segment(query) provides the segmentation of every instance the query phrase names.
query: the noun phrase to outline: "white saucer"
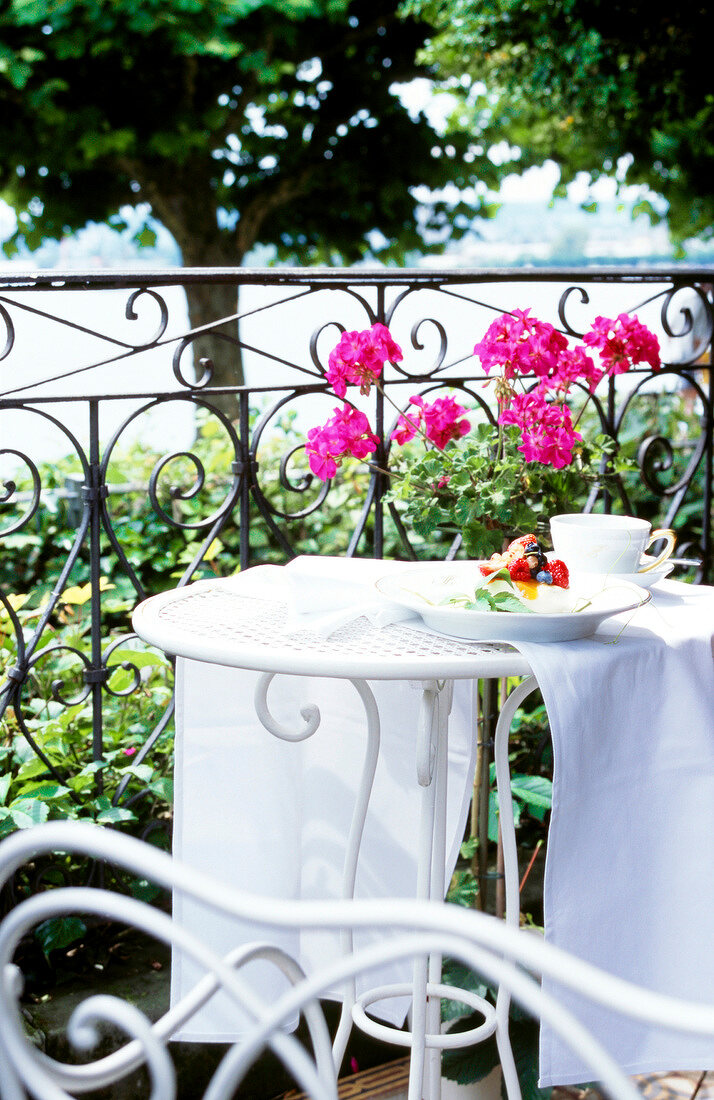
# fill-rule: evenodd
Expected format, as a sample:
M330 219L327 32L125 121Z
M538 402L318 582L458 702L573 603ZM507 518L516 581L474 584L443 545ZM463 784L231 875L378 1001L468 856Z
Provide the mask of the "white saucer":
M644 572L630 573L615 573L607 574L608 581L623 581L635 584L644 589L649 589L664 579L671 573L674 568L674 563L667 561L658 567ZM593 574L577 574L578 577L593 576Z

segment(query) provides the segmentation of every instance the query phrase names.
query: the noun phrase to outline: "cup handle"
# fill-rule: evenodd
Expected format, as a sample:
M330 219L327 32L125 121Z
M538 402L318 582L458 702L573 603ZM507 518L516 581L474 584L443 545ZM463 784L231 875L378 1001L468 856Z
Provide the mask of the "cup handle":
M674 549L676 538L675 533L670 529L659 529L652 532L647 545L647 550L655 542L661 539L667 539L667 544L662 552L655 560L639 570L640 573L645 573L655 569L670 557Z

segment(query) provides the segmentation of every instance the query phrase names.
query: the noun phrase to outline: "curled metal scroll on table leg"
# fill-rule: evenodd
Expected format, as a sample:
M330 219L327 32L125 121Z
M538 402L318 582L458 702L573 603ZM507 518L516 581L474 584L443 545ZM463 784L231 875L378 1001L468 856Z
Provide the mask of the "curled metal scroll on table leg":
M264 673L259 676L256 685L254 697L256 713L261 723L268 732L282 740L290 742L299 742L307 739L313 735L319 727L321 719L319 708L313 704L309 704L300 708L300 714L305 723L302 728L294 729L289 729L275 718L269 707L267 697L269 687L275 677L275 673Z

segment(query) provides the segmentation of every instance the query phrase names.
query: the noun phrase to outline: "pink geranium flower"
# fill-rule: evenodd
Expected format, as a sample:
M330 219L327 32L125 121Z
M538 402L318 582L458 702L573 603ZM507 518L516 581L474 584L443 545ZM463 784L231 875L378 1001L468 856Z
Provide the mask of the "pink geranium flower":
M323 425L309 430L306 451L310 468L313 474L324 481L333 477L343 457L348 454L359 459L363 459L376 450L379 442L378 437L372 432L366 415L345 402L341 408L335 408L333 416Z
M571 464L577 443L582 441L582 435L573 429L570 411L567 406L551 405L542 417L534 421L523 430L521 443L518 449L528 461L535 461L559 469Z
M326 377L332 386L337 396L344 397L348 385L359 385L361 394L368 394L373 384L379 379L386 361L397 362L404 358L401 349L392 338L388 328L380 323L375 323L369 330L345 332L329 356Z
M581 346L573 348L568 348L560 355L556 369L547 384L546 388L566 395L574 384L579 382L586 385L590 393L594 392L600 381L605 376L605 371L597 367L592 359Z
M392 432L391 439L401 445L409 441L420 431L439 449L443 450L450 441L461 437L470 431L471 423L464 417L467 410L456 402L452 396L438 398L433 402L427 404L420 395L414 395L409 399L412 405L416 406L416 411L403 414L399 417L396 429Z
M509 409L502 411L498 421L505 425L515 425L521 429L521 443L518 448L528 462L534 461L560 468L570 464L573 459L573 449L583 438L573 427L570 410L567 406L548 402L540 391L516 394Z
M464 418L467 410L456 402L453 397L447 396L422 405L426 437L439 449L443 450L450 441L458 439L470 431L471 425L469 421Z
M507 380L519 374L534 374L541 378L550 377L556 370L559 357L568 346L566 337L550 324L529 316L530 310L515 309L512 313L500 316L491 323L483 339L475 345L474 352L480 359L484 370L487 374L498 369Z
M655 335L639 322L638 318L622 313L614 320L600 316L595 319L590 332L583 337L584 344L598 349L605 372L610 375L620 374L641 363L646 363L655 370L661 366L658 341Z
M400 415L395 429L391 434L391 439L401 446L413 439L422 426L423 418L423 399L417 395L410 398L410 402L416 406L416 409Z

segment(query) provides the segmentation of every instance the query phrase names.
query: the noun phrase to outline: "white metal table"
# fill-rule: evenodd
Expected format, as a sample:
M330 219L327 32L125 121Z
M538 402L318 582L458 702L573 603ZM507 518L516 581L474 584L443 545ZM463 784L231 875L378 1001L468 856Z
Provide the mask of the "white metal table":
M281 674L343 678L355 686L365 710L368 746L349 836L343 871L343 897L353 895L360 845L379 748L380 718L368 680L405 680L419 682L421 693L420 718L415 741L415 780L422 789L417 884L417 897L442 900L445 871L445 788L448 723L454 680L526 676L501 709L495 736L496 771L503 836L506 922L519 925L518 870L508 764L508 735L515 710L536 686L525 658L507 644L462 641L437 635L408 622L377 628L361 615L325 638L308 630L287 631L288 608L283 598L268 599L251 594L251 570L227 579L203 581L147 599L134 612L133 625L140 638L172 655L259 672L255 696L255 709L264 728L277 737L294 742L312 736L321 722L317 707L302 708L299 728L288 729L272 716L267 694L272 680ZM412 999L410 1032L400 1031L370 1018L365 1010L378 999L404 995L406 988L386 985L356 997L354 988L345 990L342 1013L334 1044L334 1059L339 1068L353 1023L375 1038L412 1048L409 1100L439 1100L441 1049L469 1045L495 1033L510 1098L521 1095L508 1039L509 997L499 992L496 1008L461 991L458 998L483 1012L484 1022L467 1034L440 1034L440 997L453 997L453 989L441 985L441 958L417 960L408 991ZM346 933L343 948L349 953L352 938Z

